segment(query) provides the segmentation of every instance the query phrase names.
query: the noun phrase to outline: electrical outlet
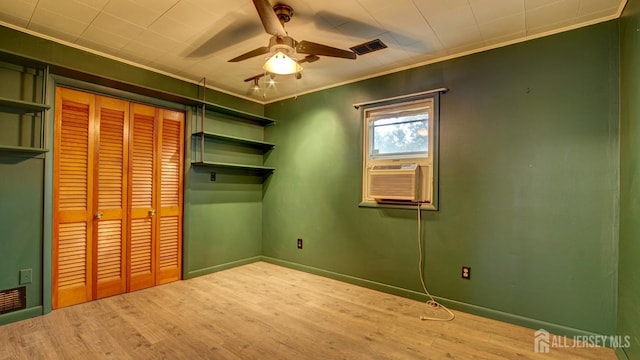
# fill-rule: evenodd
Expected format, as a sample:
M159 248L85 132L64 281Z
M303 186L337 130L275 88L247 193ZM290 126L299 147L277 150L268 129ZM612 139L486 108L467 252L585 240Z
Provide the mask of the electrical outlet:
M216 180L216 172L211 172L210 175L210 181L215 182Z
M461 271L461 275L462 279L470 280L471 274L471 268L467 266L463 266Z
M19 281L20 285L28 284L32 282L32 269L23 269L19 271Z
M297 247L298 249L302 249L303 247L303 240L300 238L298 238L297 241Z

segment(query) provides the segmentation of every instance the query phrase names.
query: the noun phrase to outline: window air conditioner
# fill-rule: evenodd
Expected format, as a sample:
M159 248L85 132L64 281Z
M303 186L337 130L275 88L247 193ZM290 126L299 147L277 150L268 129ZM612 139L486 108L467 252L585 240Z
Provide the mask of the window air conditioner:
M413 163L408 164L388 165L377 165L370 169L368 183L368 197L377 201L386 200L393 200L418 201L418 180L419 168L417 164Z

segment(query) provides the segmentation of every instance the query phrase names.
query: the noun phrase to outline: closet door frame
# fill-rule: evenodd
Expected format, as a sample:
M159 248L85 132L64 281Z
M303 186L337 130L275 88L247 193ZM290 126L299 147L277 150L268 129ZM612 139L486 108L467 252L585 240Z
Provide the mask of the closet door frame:
M74 73L49 73L46 103L53 106L56 93L56 86L60 86L70 88L112 96L140 103L148 104L168 109L184 112L186 117L185 124L183 182L183 216L182 233L183 237L182 246L183 257L182 262L182 278L187 280L188 276L189 263L187 254L189 250L189 206L185 206L190 202L189 179L190 175L189 166L192 157L191 144L191 134L195 117L200 116L196 108L192 105L176 102L176 96L169 94L163 99L163 92L152 90L146 91L136 86L120 83L86 74ZM54 139L55 131L55 108L45 114L45 145L53 151L45 155L45 174L43 224L43 257L42 292L43 300L42 313L47 314L53 310L53 222L54 218L53 203L53 177L54 147L58 142Z
M141 88L124 83L113 82L79 74L79 78L71 78L67 76L58 74L49 74L48 103L53 104L53 100L57 95L55 90L57 86L105 96L118 98L135 103L146 104L168 110L184 113L183 138L183 151L181 207L182 218L181 225L181 240L180 245L182 253L179 279L187 279L188 258L187 254L189 246L188 215L190 209L186 205L190 199L189 180L189 166L191 159L191 137L187 136L191 131L196 114L196 110L185 96L186 103L179 103L174 100L184 98L167 93L163 100L164 92ZM53 310L54 292L53 276L54 268L53 250L54 244L54 223L55 217L53 199L55 193L53 187L54 179L54 150L45 157L45 198L43 242L43 304L42 311L45 315ZM55 112L50 110L47 114L47 123L45 127L46 142L53 150L60 140L55 138L56 131Z

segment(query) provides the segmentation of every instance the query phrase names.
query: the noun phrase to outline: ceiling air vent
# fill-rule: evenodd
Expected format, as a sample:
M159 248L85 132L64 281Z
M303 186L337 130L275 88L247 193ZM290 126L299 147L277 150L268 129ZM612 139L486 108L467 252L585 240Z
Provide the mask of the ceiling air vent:
M387 47L380 39L376 39L371 41L351 47L350 49L358 55L362 55L387 48Z
M22 286L17 288L0 291L0 314L2 314L26 308L26 287Z

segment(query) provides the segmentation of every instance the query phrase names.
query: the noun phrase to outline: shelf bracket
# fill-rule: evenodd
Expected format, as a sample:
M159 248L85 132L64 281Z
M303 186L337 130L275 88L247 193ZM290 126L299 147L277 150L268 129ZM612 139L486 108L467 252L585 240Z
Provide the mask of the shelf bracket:
M202 97L201 124L201 130L204 134L205 130L205 126L206 106L206 77L203 77L201 82L202 82ZM200 139L200 161L204 163L204 156L205 138L203 135Z

